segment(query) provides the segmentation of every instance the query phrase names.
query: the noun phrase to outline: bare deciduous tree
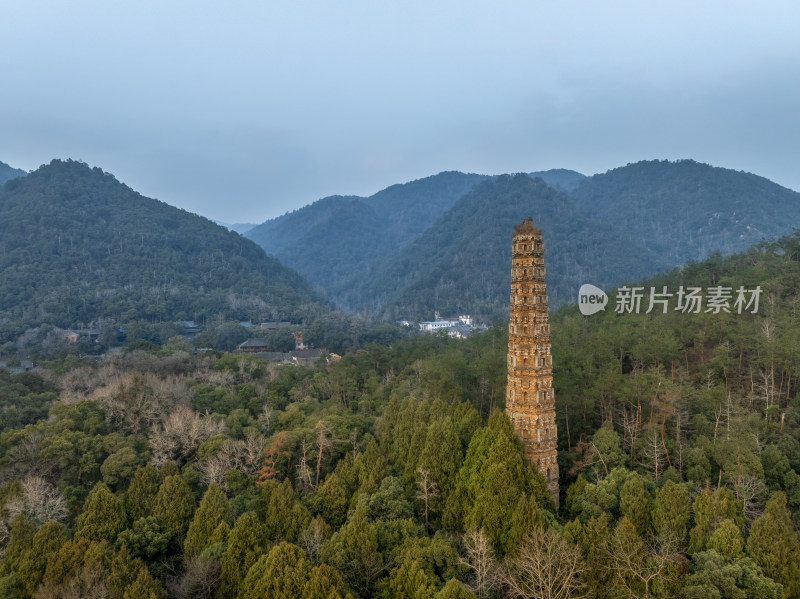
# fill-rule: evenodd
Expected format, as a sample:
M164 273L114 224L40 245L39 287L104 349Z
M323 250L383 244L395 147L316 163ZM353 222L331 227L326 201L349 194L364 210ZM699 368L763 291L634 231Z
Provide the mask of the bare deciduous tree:
M273 415L273 410L271 406L267 403L265 403L258 417L258 421L262 431L266 435L268 435L271 427Z
M651 597L651 590L654 579L663 574L669 565L677 561L679 554L679 545L677 540L668 535L662 535L656 538L652 538L646 543L638 538L630 524L630 534L620 534L619 528L607 550L609 568L615 573L615 578L619 586L633 599L637 599L643 596L647 599Z
M737 499L742 502L743 513L747 521L748 525L758 518L762 512L763 503L766 490L764 483L757 477L749 474L737 476L735 483L734 489Z
M426 530L430 532L429 525L429 512L433 503L438 497L438 485L431 479L429 470L420 466L417 470L419 477L417 482L418 490L415 497L423 503Z
M224 488L225 475L229 470L237 469L247 476L257 471L260 466L265 442L264 437L258 434L249 433L245 440L231 439L226 439L218 451L213 455L206 457L199 465L203 483L207 485L215 482Z
M263 435L252 433L247 434L242 444L241 461L240 469L244 474L248 476L256 472L261 466L266 439Z
M667 459L665 450L657 428L651 428L648 434L646 448L643 454L648 468L652 471L654 480L658 480L662 473L665 467Z
M55 464L55 460L44 460L40 457L41 443L44 437L40 431L32 431L20 442L10 448L6 456L7 460L6 472L3 473L3 478L22 478L28 476L42 476L51 472Z
M166 418L160 426L154 426L149 438L153 454L151 460L155 466L159 466L168 461L173 461L179 465L194 457L200 445L211 436L223 432L225 424L208 416L202 416L186 406L179 406Z
M301 454L297 468L297 479L300 490L304 495L314 490L314 485L311 479L311 472L308 463L307 457L308 445L305 439L302 441Z
M67 513L66 501L56 488L43 478L35 476L27 476L21 481L22 492L18 495L11 498L6 505L9 516L9 522L21 513L25 513L28 517L37 522L43 523L51 520L60 521L66 517Z
M307 528L303 532L300 539L301 545L312 562L318 565L320 562L320 553L322 546L326 539L327 534L325 529L326 525L324 521L321 517L317 516L312 520Z
M330 429L320 419L316 426L316 442L318 449L316 468L316 476L314 485L316 489L319 484L322 462L324 452L330 449L332 445L329 439L330 433Z
M209 599L214 596L220 582L220 563L215 559L198 555L193 555L186 560L184 571L180 574L167 578L165 586L170 596L179 599Z
M567 541L558 533L548 528L534 527L523 540L516 556L507 558L500 570L502 582L507 596L516 598L547 599L579 598L587 595L581 577L584 568L583 559L578 548Z
M10 538L10 532L8 526L4 520L0 520L0 559L4 558L5 551L7 547L8 542Z
M472 572L472 583L470 587L479 599L487 598L498 581L498 565L488 536L483 529L473 527L463 536L464 557L459 560L461 564L469 568Z

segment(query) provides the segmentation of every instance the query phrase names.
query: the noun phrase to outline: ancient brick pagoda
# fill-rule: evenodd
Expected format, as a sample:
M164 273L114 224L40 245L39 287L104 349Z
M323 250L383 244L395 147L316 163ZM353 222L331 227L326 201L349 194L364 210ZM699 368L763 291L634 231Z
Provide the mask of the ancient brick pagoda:
M526 454L544 476L554 500L558 506L557 431L556 427L554 393L552 386L552 364L542 234L529 217L515 228L512 245L512 260L506 410L512 421L515 431L524 443Z

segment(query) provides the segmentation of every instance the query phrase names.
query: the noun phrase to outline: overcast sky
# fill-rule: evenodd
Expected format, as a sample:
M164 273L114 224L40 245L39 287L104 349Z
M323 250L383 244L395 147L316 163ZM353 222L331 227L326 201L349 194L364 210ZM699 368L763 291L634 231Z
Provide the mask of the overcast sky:
M225 222L260 222L332 194L369 195L387 186L450 170L488 174L565 168L592 174L644 159L687 158L761 175L800 191L800 4L796 1L527 0L499 2L411 1L282 2L257 0L140 0L136 2L28 0L0 4L0 161L29 171L55 158L74 158L105 169L140 193Z

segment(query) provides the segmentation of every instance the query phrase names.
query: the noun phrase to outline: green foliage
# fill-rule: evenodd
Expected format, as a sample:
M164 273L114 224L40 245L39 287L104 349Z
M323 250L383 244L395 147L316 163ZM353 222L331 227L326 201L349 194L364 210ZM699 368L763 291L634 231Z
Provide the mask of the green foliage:
M775 492L767 503L763 514L753 523L747 542L747 553L762 569L766 575L783 585L787 597L796 597L800 591L800 543L792 525L791 517L786 507L786 497L782 492Z
M279 597L289 599L302 599L304 589L311 576L312 567L302 550L294 544L284 542L273 547L267 555L263 555L257 562L250 567L240 589L239 596L245 599L258 599L262 597Z
M25 373L13 374L4 368L0 368L0 431L15 428L20 428L28 424L32 424L46 417L51 404L56 400L56 389L39 376L31 373Z
M436 595L436 599L475 599L475 595L461 583L454 578L449 580L439 593Z
M161 475L152 464L141 466L134 472L124 499L124 505L129 518L132 521L152 515L159 488L163 479Z
M59 596L69 590L82 596L123 596L145 570L177 595L241 597L245 576L256 562L262 581L273 541L298 558L271 578L294 580L295 565L306 564L291 593L307 597L469 595L462 582L487 597L486 577L478 585L475 552L484 531L483 557L492 572L505 571L528 549L526 538L544 531L555 547L581 551L582 580L591 596L699 596L774 596L777 581L794 594L800 495L800 405L796 397L796 290L800 284L800 252L789 238L738 257L693 266L662 278L670 284L756 284L764 274L763 315L615 314L611 310L586 319L563 311L552 316L563 494L558 518L542 476L530 465L502 407L507 339L501 327L462 341L429 335L398 342L391 347L370 346L344 358L333 368L278 367L238 356L128 354L109 356L96 366L63 359L29 385L47 384L63 395L44 419L0 432L0 511L0 590L8 596ZM195 420L191 411L172 411L190 403L210 413ZM147 416L141 407L154 400L159 416ZM118 399L130 400L131 410L113 404ZM141 464L152 457L162 468ZM47 523L50 513L64 524Z
M379 574L384 570L384 559L378 549L378 531L375 524L368 522L364 503L360 502L344 526L336 532L332 536L323 546L321 555L323 560L337 569L349 586L364 594L368 593L373 589Z
M301 303L320 299L300 276L289 270L250 241L207 220L137 194L109 174L75 161L54 161L27 176L9 182L0 192L0 220L5 224L4 251L0 259L0 308L18 331L44 323L65 328L106 318L119 319L120 324L147 321L210 320L221 315L256 321L284 319L300 316ZM128 326L128 338L132 341L140 335L141 327ZM148 339L164 342L177 333L173 330L161 339ZM66 347L53 333L51 343ZM7 341L9 328L1 331Z
M436 594L436 587L427 575L413 558L407 557L400 566L394 569L391 573L388 580L388 597L406 597L410 599L433 599Z
M184 543L184 554L190 556L201 552L212 543L212 538L220 525L230 523L230 511L227 498L217 483L212 483L208 488L189 526Z
M262 488L262 501L264 505L263 516L267 537L275 541L284 540L291 542L296 541L311 519L309 512L299 501L297 494L288 478L282 484L274 480L267 481Z
M269 545L265 529L255 513L248 512L239 517L229 535L227 541L227 548L221 559L221 583L220 590L221 596L230 599L238 596L242 582L250 569L268 549Z
M180 475L172 475L164 478L153 504L153 515L161 522L168 533L182 541L190 524L192 516L195 510L195 503L190 488Z
M77 540L84 539L91 541L97 541L106 540L113 543L126 524L126 515L121 502L108 488L104 483L97 483L87 497L82 511L76 521L74 538Z
M376 258L394 254L397 249L410 241L447 210L465 193L486 177L452 172L445 172L434 176L385 189L368 198L342 197L336 196L323 199L303 208L253 228L245 235L258 243L269 253L323 287L328 295L342 305L356 305L357 297L352 288L357 279L355 273L363 273Z
M156 561L166 553L174 534L162 519L154 516L150 516L134 521L130 528L120 533L117 543L121 546L126 546L131 555L152 562Z
M620 490L620 512L621 516L626 517L634 526L638 535L644 536L650 531L651 525L651 521L652 499L641 476L635 473L630 473L626 479Z
M657 492L653 504L652 519L654 530L659 537L674 539L682 546L686 543L690 516L689 493L684 485L680 485L668 480Z
M784 597L782 586L764 575L759 567L750 558L738 558L727 561L714 550L695 553L692 559L692 574L688 576L681 596L685 599L706 599L710 598L729 599L779 599Z
M313 568L308 580L303 588L302 599L354 599L353 595L348 592L340 576L336 570L327 564L322 564Z
M131 447L124 447L108 456L100 467L100 469L104 482L111 487L116 489L123 483L129 480L140 464L140 459L135 450Z
M719 525L709 539L707 545L709 550L714 551L728 561L743 557L744 541L741 530L731 519L725 519Z
M133 583L124 590L123 599L167 599L167 594L160 583L151 576L147 569L141 568Z
M743 524L743 519L741 513L741 506L732 493L727 488L720 488L713 492L706 488L702 490L693 503L695 525L690 532L690 551L702 551L712 534L723 521L730 520L739 525Z

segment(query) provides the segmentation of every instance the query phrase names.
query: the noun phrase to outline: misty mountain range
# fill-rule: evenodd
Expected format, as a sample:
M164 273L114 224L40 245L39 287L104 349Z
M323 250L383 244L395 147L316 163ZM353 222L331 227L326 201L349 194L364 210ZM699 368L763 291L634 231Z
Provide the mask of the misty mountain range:
M10 330L43 322L61 326L103 318L160 320L209 318L302 319L305 311L317 312L329 303L344 310L382 318L432 318L434 313L468 312L484 320L506 317L510 278L510 242L513 226L528 216L544 231L549 299L552 308L573 301L582 282L609 288L705 258L713 252L734 253L766 239L791 233L800 216L800 194L758 176L684 160L639 162L589 177L566 169L496 176L447 172L387 188L369 197L331 196L257 226L237 225L248 240L206 219L141 196L100 169L71 161L55 161L29 174L0 163L0 220L2 232L0 259L0 327Z
M284 263L304 275L341 308L386 317L432 318L434 310L444 313L467 311L489 318L507 315L511 233L513 226L529 215L544 232L548 288L551 307L575 301L578 287L586 281L607 288L703 259L713 252L728 254L741 251L763 239L789 234L800 219L800 195L759 176L685 160L638 162L590 177L564 169L494 177L448 172L390 188L367 198L332 196L253 228L245 234Z

